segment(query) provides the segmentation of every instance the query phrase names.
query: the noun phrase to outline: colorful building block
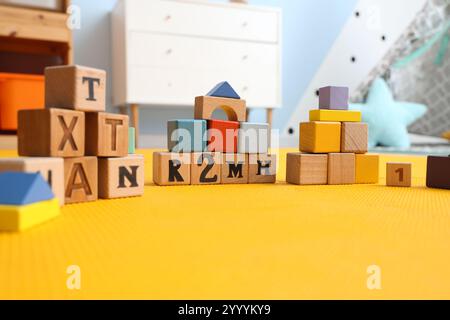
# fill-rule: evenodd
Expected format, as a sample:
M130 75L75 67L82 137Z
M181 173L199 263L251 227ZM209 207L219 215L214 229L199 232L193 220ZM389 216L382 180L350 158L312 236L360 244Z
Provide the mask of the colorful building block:
M351 111L329 110L321 110L315 109L317 110L310 110L310 121L314 121L335 122L362 122L362 113L359 111Z
M355 175L355 154L347 153L330 153L328 156L328 184L333 185L350 184L354 184L356 180Z
M349 100L349 88L345 87L327 86L329 87L319 88L319 103L320 109L343 110L347 110L349 106L348 102Z
M208 130L208 151L211 152L237 153L238 145L238 140L239 122L232 121L212 120L208 120L207 124Z
M302 185L326 185L328 181L328 155L324 154L315 154L293 153L287 153L286 181L291 184Z
M222 175L221 184L247 184L249 180L249 172L248 155L244 154L236 154L226 153L221 156L223 157L221 173Z
M133 127L129 127L128 140L128 154L135 154L136 150L136 129Z
M264 154L249 154L249 184L257 184L274 183L276 182L277 168L277 159L276 155Z
M259 123L241 122L238 137L238 153L247 154L267 154L269 149L270 141L270 129L269 124L263 123Z
M85 112L59 109L43 109L41 110L21 110L18 114L18 151L20 156L53 157L76 157L83 156L85 152Z
M194 118L201 120L213 120L213 115L214 111L218 109L222 109L226 114L229 121L246 122L246 101L241 99L234 99L217 97L203 96L199 96L201 97L196 97L195 102Z
M221 184L222 154L217 152L215 153L192 153L191 170L191 185L198 185Z
M341 148L341 122L308 122L300 124L300 151L311 153L327 153L340 152Z
M398 187L411 187L412 183L412 163L387 163L386 170L386 182L387 186Z
M210 96L227 98L236 99L240 99L240 97L227 81L218 84L209 92L205 96Z
M70 158L64 159L65 187L65 203L68 204L93 201L98 200L98 165L96 157L81 157L77 158Z
M64 193L64 163L63 158L34 158L22 157L20 158L0 158L0 172L4 172L8 171L28 173L40 173L50 186L56 198L60 201L60 205L64 205L65 198Z
M86 113L86 123L85 127L86 137L85 147L86 147L86 156L111 157L124 157L128 155L129 116L123 115L107 113Z
M377 184L379 181L379 156L370 154L356 154L356 184Z
M55 198L50 200L37 202L32 204L20 206L0 205L0 231L7 232L18 232L23 231L57 217L60 215L60 210L59 201Z
M156 152L153 155L153 180L156 185L163 186L190 185L191 181L191 153L178 153Z
M432 188L446 189L450 189L450 157L429 156L427 160L427 187Z
M362 154L367 153L368 149L368 124L360 122L342 122L341 143L341 152L346 153L351 153Z
M54 67L49 67L45 69L45 104L47 108L59 108L83 111L97 111L95 112L105 111L106 103L106 71L80 66L56 66Z
M105 199L122 198L127 197L140 196L144 194L144 156L140 155L128 155L130 156L119 158L100 158L98 161L98 171L99 175L98 182L99 188L98 192L99 198Z
M169 152L173 152L177 153L182 152L188 153L195 152L202 152L206 150L206 142L207 122L204 120L193 120L174 120L168 121L167 131L168 145Z
M22 206L38 202L50 200L54 198L54 195L48 183L43 178L41 174L37 173L7 172L0 173L0 205Z

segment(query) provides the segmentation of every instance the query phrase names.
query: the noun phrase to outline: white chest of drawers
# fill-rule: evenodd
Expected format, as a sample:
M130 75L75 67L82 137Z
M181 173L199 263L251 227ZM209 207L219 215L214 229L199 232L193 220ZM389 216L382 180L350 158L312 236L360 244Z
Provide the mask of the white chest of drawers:
M276 8L259 7L239 4L221 3L193 0L119 0L112 15L113 81L113 101L116 106L131 106L135 125L138 117L138 106L154 107L175 106L192 108L195 96L203 95L219 82L226 80L232 84L236 91L246 100L249 107L273 109L281 107L281 11Z

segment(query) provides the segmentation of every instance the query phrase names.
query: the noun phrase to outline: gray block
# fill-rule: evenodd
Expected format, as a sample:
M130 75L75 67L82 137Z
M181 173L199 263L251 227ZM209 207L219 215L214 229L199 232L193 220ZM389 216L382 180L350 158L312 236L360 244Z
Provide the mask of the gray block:
M349 104L348 105L349 95L349 87L343 87L327 86L329 87L319 88L319 109L336 110L348 110Z

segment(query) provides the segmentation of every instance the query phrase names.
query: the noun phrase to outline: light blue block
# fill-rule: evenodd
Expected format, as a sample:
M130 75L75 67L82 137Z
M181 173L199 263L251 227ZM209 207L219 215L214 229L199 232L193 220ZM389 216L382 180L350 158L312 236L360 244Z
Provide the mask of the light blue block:
M180 153L181 152L189 153L194 152L202 152L206 151L207 137L206 138L207 124L206 120L199 120L189 119L187 120L172 120L168 122L168 148L170 152Z
M54 195L49 185L39 173L32 174L28 173L12 172L6 172L1 174L0 175L0 205L11 205L18 206L32 204L38 202L50 200L54 198Z
M135 137L136 131L134 127L129 127L129 133L128 138L129 136L128 147L128 154L135 154L136 145L135 140L136 142Z
M240 99L240 97L227 81L218 84L206 95L208 96L219 97L235 99Z

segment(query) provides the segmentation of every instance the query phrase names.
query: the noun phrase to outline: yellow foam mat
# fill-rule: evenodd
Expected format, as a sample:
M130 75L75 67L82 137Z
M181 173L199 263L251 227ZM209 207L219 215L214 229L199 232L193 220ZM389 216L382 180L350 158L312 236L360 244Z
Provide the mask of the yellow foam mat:
M380 185L328 186L297 186L284 184L286 149L280 154L279 182L275 185L156 187L151 182L151 152L146 150L146 182L145 196L140 198L109 200L65 206L60 218L20 234L0 234L0 298L63 298L188 299L329 299L450 298L450 191L424 188L426 157L382 156ZM386 161L413 161L413 188L390 188L383 186ZM367 267L374 264L381 268L381 290L370 291L367 287ZM68 279L67 268L73 264L80 268L81 290L69 290L66 284Z

